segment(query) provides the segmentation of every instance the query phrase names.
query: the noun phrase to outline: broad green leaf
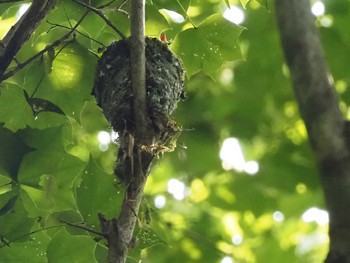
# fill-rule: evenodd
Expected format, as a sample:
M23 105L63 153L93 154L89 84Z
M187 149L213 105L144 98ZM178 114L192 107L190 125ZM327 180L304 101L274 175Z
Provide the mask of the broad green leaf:
M33 109L28 101L25 96L25 94L22 89L18 86L14 84L4 84L1 89L0 98L0 103L2 106L2 110L0 113L0 122L3 122L5 127L15 132L20 129L24 129L25 127L29 126L40 129L44 129L48 127L56 126L62 124L65 120L65 116L56 113L48 112L42 112L36 116L34 115ZM30 102L39 100L34 98ZM48 100L46 103L50 103Z
M0 102L1 107L0 116L0 123L2 122L4 123L4 127L9 129L15 132L16 131L24 128L28 125L30 125L33 123L34 119L32 111L25 98L23 91L19 86L5 83L1 85Z
M3 216L11 212L16 203L17 199L19 196L20 195L16 195L12 197L1 207L0 208L0 216ZM1 195L1 200L3 197L3 195Z
M94 251L96 247L96 243L91 237L87 236L73 236L68 233L64 228L57 233L53 237L47 248L47 256L48 262L53 263L65 263L69 262L74 263L82 263L80 262L89 263L97 263L95 258Z
M21 241L25 240L29 238L26 234L30 233L30 231L35 220L29 217L26 211L23 206L22 202L18 199L13 208L11 213L8 213L0 217L0 236L4 237L9 241L15 240L17 241Z
M83 171L81 178L82 182L76 191L77 206L85 221L91 224L98 225L99 223L97 214L101 213L108 218L111 218L117 216L120 210L121 203L124 196L124 192L121 186L118 186L114 175L108 174L95 164L95 163L90 156L90 161Z
M184 16L185 18L187 15L187 11L190 5L191 0L174 0L170 1L166 0L153 0L153 4L155 4L156 5L158 9L166 9L174 11Z
M74 182L80 173L84 166L84 163L79 159L64 152L47 150L43 152L39 150L26 155L22 163L19 173L19 180L21 183L23 188L36 206L45 214L47 214L51 211L61 211L73 209L75 208L75 200L73 193ZM40 166L37 165L39 162Z
M81 125L84 129L86 131L90 133L98 132L98 131L110 129L110 125L106 119L100 107L98 107L95 101L87 101L85 104L81 113Z
M30 151L31 149L27 146L25 144L18 134L14 133L0 125L0 174L6 175L11 177L14 181L17 181L17 177L18 171L24 155ZM1 187L0 190L1 193Z
M188 77L190 77L202 69L206 74L215 79L218 70L225 61L232 61L242 58L240 49L237 43L237 39L244 28L230 22L223 18L219 13L208 18L196 28L190 28L178 34L175 39L171 47L174 52L181 58L184 64Z
M0 262L34 262L32 263L41 262L47 262L46 251L47 246L49 239L47 235L42 231L35 232L35 229L30 235L30 230L27 232L19 232L23 230L18 228L18 233L22 234L26 239L24 242L23 238L18 240L13 240L16 242L11 242L12 240L5 240L9 242L8 246L3 246L0 241L0 251L1 249L0 258Z
M28 128L24 130L19 132L20 138L30 147L34 149L38 149L43 150L47 149L47 145L50 145L50 150L63 151L66 149L66 146L72 143L71 138L71 127L67 124L62 125L41 130L37 129L32 129Z
M85 48L75 41L75 42L67 44L66 46L55 50L57 55L55 59L52 63L52 70L49 74L44 71L45 63L40 61L32 64L27 70L25 78L25 85L27 93L34 98L46 100L52 103L62 110L67 115L79 121L80 113L85 101L90 99L90 95L94 78L94 68L96 60Z
M152 5L146 5L146 34L147 36L156 37L158 38L162 32L168 29L169 29L169 25L167 21L161 13Z

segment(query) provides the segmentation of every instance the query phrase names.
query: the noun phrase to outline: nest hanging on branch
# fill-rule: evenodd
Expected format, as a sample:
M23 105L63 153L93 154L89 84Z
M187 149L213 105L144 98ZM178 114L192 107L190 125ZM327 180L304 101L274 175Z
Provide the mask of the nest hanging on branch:
M179 131L179 126L169 118L174 111L179 100L184 99L184 83L185 73L181 61L171 52L166 44L155 38L147 38L145 39L146 45L146 95L148 115L149 117L147 125L148 131L152 133L155 140L163 143L173 135ZM126 132L133 135L135 134L134 107L137 111L137 105L133 105L133 96L131 82L130 57L130 43L128 39L115 42L109 46L97 63L95 82L93 92L99 105L113 128L120 135Z

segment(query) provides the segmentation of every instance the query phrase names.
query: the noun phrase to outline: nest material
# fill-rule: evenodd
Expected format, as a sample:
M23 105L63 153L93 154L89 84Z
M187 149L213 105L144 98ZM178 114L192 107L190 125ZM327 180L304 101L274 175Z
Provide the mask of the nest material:
M135 130L135 126L133 110L133 96L131 82L130 59L130 44L129 40L121 40L109 46L97 63L95 82L93 93L97 100L98 105L102 108L105 116L112 126L115 131L120 133L126 131L133 134ZM147 105L149 120L148 127L154 131L160 133L169 126L169 117L174 111L179 100L184 99L184 79L185 73L181 61L171 52L166 44L154 38L146 38L146 87ZM159 133L156 137L161 137Z

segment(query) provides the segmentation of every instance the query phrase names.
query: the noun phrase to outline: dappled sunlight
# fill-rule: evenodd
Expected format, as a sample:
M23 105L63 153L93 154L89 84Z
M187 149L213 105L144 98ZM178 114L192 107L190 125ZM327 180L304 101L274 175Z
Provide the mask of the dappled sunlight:
M14 24L18 21L31 5L30 3L25 3L17 7L18 9L18 10L15 16L7 16L6 11L5 13L1 15L0 20L1 24L0 31L0 39L2 39L7 33Z
M228 8L224 11L223 16L229 21L238 25L244 22L245 16L242 10L236 6L234 5L230 5L230 8Z
M274 221L277 222L283 222L284 220L284 215L283 213L279 211L275 211L272 215Z
M105 131L100 131L97 136L97 138L100 143L99 147L101 151L106 151L108 148L108 146L111 141L111 137L109 133Z
M172 178L172 179L169 180L167 184L167 189L168 193L172 194L173 197L178 200L183 200L188 194L188 190L185 185L184 183L177 179Z
M230 236L232 236L232 239L235 235L239 235L241 236L243 232L239 224L239 215L236 213L234 213L230 212L232 213L227 213L223 216L221 220L225 228L225 232Z
M299 114L296 103L295 102L287 101L283 106L283 112L285 117L289 119L290 119L286 124L284 129L285 131L286 137L296 145L298 145L306 141L307 137L307 131L304 123L302 119L300 119Z
M219 81L220 81L222 85L231 85L234 78L234 72L232 68L230 68L226 67L222 69L219 74Z
M308 190L307 186L306 185L302 183L299 183L297 184L295 189L298 194L303 194L307 192Z
M237 246L241 244L242 244L243 240L243 239L242 235L238 234L234 234L236 235L233 235L231 239L233 244Z
M20 7L18 12L16 16L18 20L22 17L23 14L27 11L31 4L29 3L24 3L26 4L22 4Z
M208 190L203 181L197 178L193 180L191 184L191 193L190 197L192 201L196 202L200 202L208 198L209 194Z
M254 161L245 161L239 140L233 137L225 139L220 150L219 156L222 161L222 166L224 170L234 170L238 172L244 172L250 175L255 175L259 170L259 166L258 162Z
M324 15L325 11L325 7L323 3L324 2L318 1L317 1L312 5L311 10L311 12L316 16L320 16Z
M324 246L326 251L329 241L328 235L324 233L314 232L313 233L301 236L298 244L296 248L296 254L300 256L309 253L315 249L315 247L320 247Z
M166 200L165 196L161 195L157 195L154 199L154 203L155 207L159 209L163 208L166 204Z
M319 225L328 225L329 221L329 216L327 211L320 209L316 207L312 207L310 208L302 214L302 220L307 223L314 222L318 224Z
M172 21L172 22L177 23L181 23L185 22L185 18L180 14L174 11L165 9L162 9L161 12L166 14Z
M234 263L233 259L231 257L227 256L226 256L219 262L222 263Z

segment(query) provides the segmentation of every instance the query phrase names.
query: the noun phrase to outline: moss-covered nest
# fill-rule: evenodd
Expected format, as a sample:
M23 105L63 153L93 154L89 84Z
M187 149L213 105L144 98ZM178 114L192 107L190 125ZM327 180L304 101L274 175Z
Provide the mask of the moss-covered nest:
M103 109L104 114L116 132L121 132L126 131L133 133L135 129L133 109L130 64L130 44L129 40L121 40L110 45L100 58L97 64L95 82L93 92L97 100L98 105ZM165 123L174 111L178 101L184 98L184 79L185 73L181 61L171 52L166 44L155 38L146 38L146 90L148 114L150 118L148 126L153 130L160 129L168 124Z

